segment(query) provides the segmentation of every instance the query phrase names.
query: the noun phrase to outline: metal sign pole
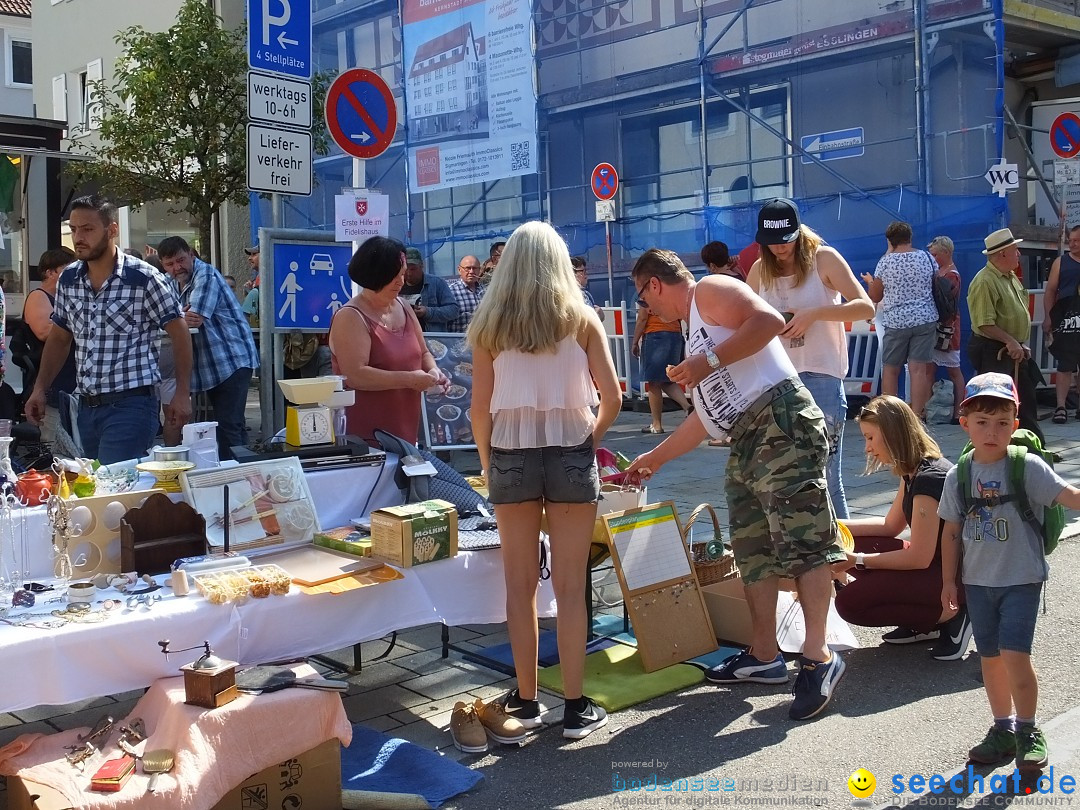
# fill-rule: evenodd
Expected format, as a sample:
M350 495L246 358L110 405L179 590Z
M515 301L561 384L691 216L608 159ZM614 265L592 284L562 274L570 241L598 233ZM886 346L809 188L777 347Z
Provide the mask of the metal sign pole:
M609 305L614 306L613 281L612 248L610 229L610 221L604 220L605 232L606 254L609 293Z

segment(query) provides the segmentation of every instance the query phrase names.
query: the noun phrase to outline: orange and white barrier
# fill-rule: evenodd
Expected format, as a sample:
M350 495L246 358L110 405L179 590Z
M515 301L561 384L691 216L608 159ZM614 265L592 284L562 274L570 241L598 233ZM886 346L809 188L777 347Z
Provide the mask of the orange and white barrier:
M600 307L604 314L603 326L608 339L609 349L614 361L618 379L624 397L631 395L630 370L631 366L630 337L627 330L627 313L624 301L619 307L608 306Z

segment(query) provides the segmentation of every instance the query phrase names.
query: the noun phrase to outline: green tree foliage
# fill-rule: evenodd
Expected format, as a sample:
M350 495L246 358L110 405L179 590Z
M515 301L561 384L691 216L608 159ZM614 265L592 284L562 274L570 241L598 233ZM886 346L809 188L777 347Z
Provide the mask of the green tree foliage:
M99 82L95 88L97 102L90 115L99 120L100 143L77 142L76 147L92 159L72 165L78 180L97 180L108 195L137 206L150 201L168 201L174 212L186 211L198 225L201 249L208 253L212 217L225 202L247 205L246 168L247 81L246 30L227 30L205 0L186 0L173 26L162 32L149 32L137 25L121 30L115 38L123 53L116 63L111 83ZM324 97L329 78L318 74L313 82L315 110ZM325 134L316 130L316 148L325 152Z

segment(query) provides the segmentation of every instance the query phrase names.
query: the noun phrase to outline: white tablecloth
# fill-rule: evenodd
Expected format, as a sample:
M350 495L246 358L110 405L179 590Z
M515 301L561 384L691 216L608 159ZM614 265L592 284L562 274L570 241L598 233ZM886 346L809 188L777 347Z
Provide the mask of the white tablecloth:
M505 621L505 599L500 549L459 553L458 557L401 570L405 578L336 594L304 594L295 585L287 596L273 596L239 605L212 605L200 596L176 597L163 588L164 598L152 608L119 609L116 615L99 624L71 624L52 630L0 625L0 658L8 675L0 692L0 713L41 705L54 705L146 687L158 678L176 675L178 667L197 657L197 653L177 654L166 661L156 642L169 638L174 648L190 647L209 639L216 653L246 665L329 651L405 629L436 622L452 625L494 623ZM544 582L539 595L539 615L555 616L555 601L549 582Z

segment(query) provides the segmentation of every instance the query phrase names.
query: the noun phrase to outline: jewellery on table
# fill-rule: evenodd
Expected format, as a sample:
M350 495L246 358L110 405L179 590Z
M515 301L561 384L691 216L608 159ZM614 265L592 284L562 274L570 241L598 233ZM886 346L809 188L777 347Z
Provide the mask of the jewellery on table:
M72 531L67 503L57 495L51 495L47 502L47 515L53 536L54 568L54 573L58 578L66 580L71 578L73 571L69 548ZM64 471L60 471L61 477Z

